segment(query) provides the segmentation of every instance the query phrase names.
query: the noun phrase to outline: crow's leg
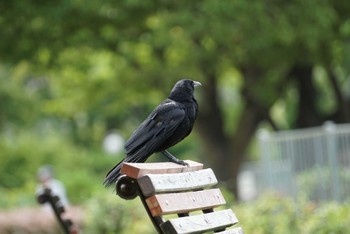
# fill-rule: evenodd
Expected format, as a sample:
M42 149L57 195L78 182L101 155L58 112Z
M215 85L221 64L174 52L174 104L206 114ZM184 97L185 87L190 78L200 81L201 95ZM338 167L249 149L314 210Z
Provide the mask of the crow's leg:
M190 165L182 160L177 159L176 157L166 150L163 151L161 151L162 154L167 157L170 161L175 163L178 164L185 166L189 166Z

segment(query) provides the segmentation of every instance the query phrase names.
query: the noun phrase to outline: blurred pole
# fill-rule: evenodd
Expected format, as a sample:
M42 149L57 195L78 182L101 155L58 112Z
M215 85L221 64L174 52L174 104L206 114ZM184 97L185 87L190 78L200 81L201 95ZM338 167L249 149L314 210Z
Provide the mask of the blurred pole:
M273 170L272 166L271 155L270 149L269 151L271 141L270 140L270 135L268 131L264 129L260 129L258 133L259 144L260 148L262 164L261 166L262 174L265 175L266 189L268 188L273 189L274 187L272 175Z
M331 184L331 194L333 199L340 202L341 200L340 194L340 190L339 171L337 171L338 165L337 161L338 153L337 155L336 136L336 126L333 122L329 121L326 121L323 126L324 130L326 134L326 144L328 159L329 164L330 168Z

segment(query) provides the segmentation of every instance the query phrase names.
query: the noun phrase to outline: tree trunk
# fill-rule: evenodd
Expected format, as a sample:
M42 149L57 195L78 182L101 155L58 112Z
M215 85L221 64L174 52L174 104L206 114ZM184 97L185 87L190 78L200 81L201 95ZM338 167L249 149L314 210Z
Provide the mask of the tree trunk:
M227 165L231 167L230 174L230 178L234 178L234 179L229 180L227 185L230 190L237 194L237 179L240 167L243 162L246 155L246 151L251 141L254 136L258 126L260 122L264 120L264 117L257 106L250 102L246 102L244 109L238 122L237 128L234 134L231 138L229 144L231 156Z
M225 127L223 121L223 115L218 103L218 99L216 78L213 76L207 79L207 83L204 84L205 90L203 93L202 102L203 104L200 106L199 115L197 122L197 129L204 145L205 155L211 167L212 167L220 181L224 183L230 191L232 191L237 197L237 178L239 170L244 158L246 150L255 132L258 125L263 118L259 111L259 108L247 101L239 121L238 127L235 133L229 134L225 131Z
M299 99L298 114L296 120L295 126L298 128L303 128L313 126L321 125L323 121L321 117L318 115L318 111L316 107L317 91L315 87L313 82L312 71L312 66L296 66L292 71L291 75L296 82L298 93L299 91Z
M245 86L243 90L242 95L245 101L243 109L236 128L234 132L228 133L225 129L225 125L223 119L223 114L218 101L218 93L217 80L214 74L207 77L206 82L203 86L204 90L199 111L199 116L196 125L205 150L204 154L210 165L213 169L221 182L224 182L228 189L237 196L237 179L240 168L246 155L246 151L260 123L265 120L270 123L273 129L277 130L278 128L268 113L275 101L279 99L284 93L289 82L289 74L272 88L278 90L273 100L268 103L263 103L259 98L259 94L254 93L252 87L259 85L259 80L262 76L261 71L254 69L247 69L243 71L246 79Z
M337 109L334 115L333 116L334 121L340 123L346 123L350 121L350 118L349 103L343 93L342 93L340 85L335 74L330 67L326 69L328 76L328 78L334 94L337 100Z
M220 179L228 178L229 176L228 170L222 168L224 163L226 159L230 154L230 147L228 147L228 137L224 129L223 114L218 104L218 100L216 78L212 76L207 79L207 83L203 85L204 90L202 98L202 104L199 109L199 115L196 124L198 127L199 134L202 139L204 143L206 159L208 159L211 166L215 169L217 174Z

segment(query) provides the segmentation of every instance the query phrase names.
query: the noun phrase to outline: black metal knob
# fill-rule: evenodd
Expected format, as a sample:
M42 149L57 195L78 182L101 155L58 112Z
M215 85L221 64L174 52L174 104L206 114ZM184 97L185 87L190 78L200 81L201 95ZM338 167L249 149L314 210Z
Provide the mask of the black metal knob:
M122 198L128 200L134 199L138 194L138 190L137 185L135 180L129 177L124 175L119 178L116 183L116 193Z

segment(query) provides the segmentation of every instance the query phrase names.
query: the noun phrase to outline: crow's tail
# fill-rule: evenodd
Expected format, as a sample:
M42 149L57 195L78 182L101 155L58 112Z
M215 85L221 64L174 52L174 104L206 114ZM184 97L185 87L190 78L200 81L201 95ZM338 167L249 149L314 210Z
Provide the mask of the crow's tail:
M106 186L104 187L108 187L115 183L121 174L120 175L120 170L122 165L124 161L123 159L121 162L120 162L109 171L105 178L103 184Z
M115 183L117 181L121 174L120 175L120 170L124 162L133 163L144 163L147 159L149 155L131 155L133 156L128 156L125 158L110 170L106 176L103 183L106 186L104 187L108 187Z

